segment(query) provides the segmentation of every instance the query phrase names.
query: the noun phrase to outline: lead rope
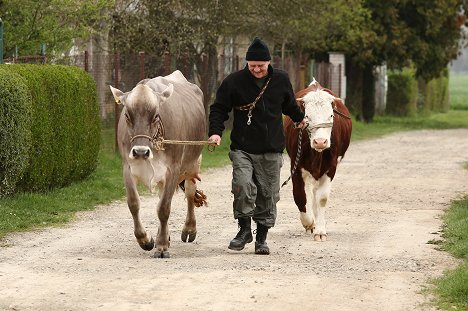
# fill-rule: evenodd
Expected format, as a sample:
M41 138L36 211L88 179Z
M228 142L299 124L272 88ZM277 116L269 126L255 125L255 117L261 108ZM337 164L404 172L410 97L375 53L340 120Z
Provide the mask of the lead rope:
M282 184L281 188L287 184L294 174L297 168L299 160L301 155L302 145L302 134L303 128L301 128L299 132L298 145L298 149L294 163L293 167L291 171L291 174L286 181Z
M208 145L208 150L212 153L215 149L216 143L208 140L204 141L175 140L170 140L164 139L165 133L164 126L161 118L159 114L156 117L157 129L155 134L151 138L150 136L141 134L133 136L130 141L131 142L137 138L145 138L149 140L153 145L154 149L157 151L165 150L164 148L164 144L183 145Z

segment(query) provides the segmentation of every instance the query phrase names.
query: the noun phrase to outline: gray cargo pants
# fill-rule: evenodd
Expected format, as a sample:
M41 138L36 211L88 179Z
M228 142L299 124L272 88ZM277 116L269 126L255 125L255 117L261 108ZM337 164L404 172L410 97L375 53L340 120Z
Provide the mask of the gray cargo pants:
M233 167L232 190L234 197L233 208L234 218L237 219L241 217L251 217L256 222L268 227L273 227L277 216L276 205L280 198L280 170L282 166L282 153L250 154L240 150L232 150L229 154Z

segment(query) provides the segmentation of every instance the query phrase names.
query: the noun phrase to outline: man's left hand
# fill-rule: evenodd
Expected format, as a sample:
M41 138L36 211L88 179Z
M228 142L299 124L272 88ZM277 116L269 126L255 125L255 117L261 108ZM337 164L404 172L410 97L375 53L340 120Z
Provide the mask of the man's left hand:
M299 122L295 123L295 127L301 129L303 129L307 127L307 121L305 117L301 122Z

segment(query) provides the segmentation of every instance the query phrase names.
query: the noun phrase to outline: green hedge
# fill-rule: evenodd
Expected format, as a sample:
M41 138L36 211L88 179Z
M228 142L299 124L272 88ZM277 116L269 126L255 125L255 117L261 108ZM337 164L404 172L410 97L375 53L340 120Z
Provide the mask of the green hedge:
M417 110L418 90L418 86L413 71L407 69L400 71L393 71L388 73L388 85L387 96L386 113L390 115L399 116L410 116L416 114Z
M433 79L427 82L421 79L416 80L414 73L411 69L405 69L402 71L393 71L388 74L388 88L386 113L391 115L400 116L409 116L418 113L446 112L450 109L449 88L449 74L448 70L444 70L439 78Z
M25 87L29 90L32 104L30 123L31 141L26 169L22 170L22 179L17 183L16 191L45 191L55 188L64 186L87 177L96 168L100 139L100 121L95 82L90 75L76 67L49 65L1 65L0 70L0 76L15 73L23 78ZM18 114L10 117L19 118Z
M446 112L450 109L449 94L449 84L448 69L442 72L441 76L432 80L427 83L425 92L426 91L424 103L424 112Z
M17 184L20 180L27 166L31 144L31 119L32 103L30 94L26 86L23 78L17 74L12 72L4 72L0 71L0 171L0 197L14 192Z

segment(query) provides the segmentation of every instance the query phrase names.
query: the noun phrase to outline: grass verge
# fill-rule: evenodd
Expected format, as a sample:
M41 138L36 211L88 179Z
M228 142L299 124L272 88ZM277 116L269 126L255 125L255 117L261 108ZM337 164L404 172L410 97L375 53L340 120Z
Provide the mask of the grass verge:
M121 174L121 166L120 159L114 151L112 146L113 136L113 130L104 130L102 133L102 141L97 170L87 179L83 181L75 183L67 187L59 189L46 193L22 193L12 197L0 198L0 239L10 232L30 230L32 229L63 224L71 220L77 211L81 211L94 209L96 205L108 203L125 195Z
M462 264L453 270L446 271L442 277L432 280L435 287L431 291L435 298L434 302L441 310L468 310L468 194L466 196L453 202L451 206L444 215L443 240L439 243L441 250L447 251L456 257L462 259Z
M430 290L434 297L434 304L442 310L468 310L468 193L462 198L452 202L451 206L444 215L443 240L438 243L443 251L447 251L456 257L462 260L461 265L452 270L445 272L442 277L432 280L435 287ZM465 112L468 111L468 74L451 74L449 82L452 112L456 115L448 116L449 118L454 117L460 122L465 122L468 118ZM468 169L468 162L463 165L463 169Z

